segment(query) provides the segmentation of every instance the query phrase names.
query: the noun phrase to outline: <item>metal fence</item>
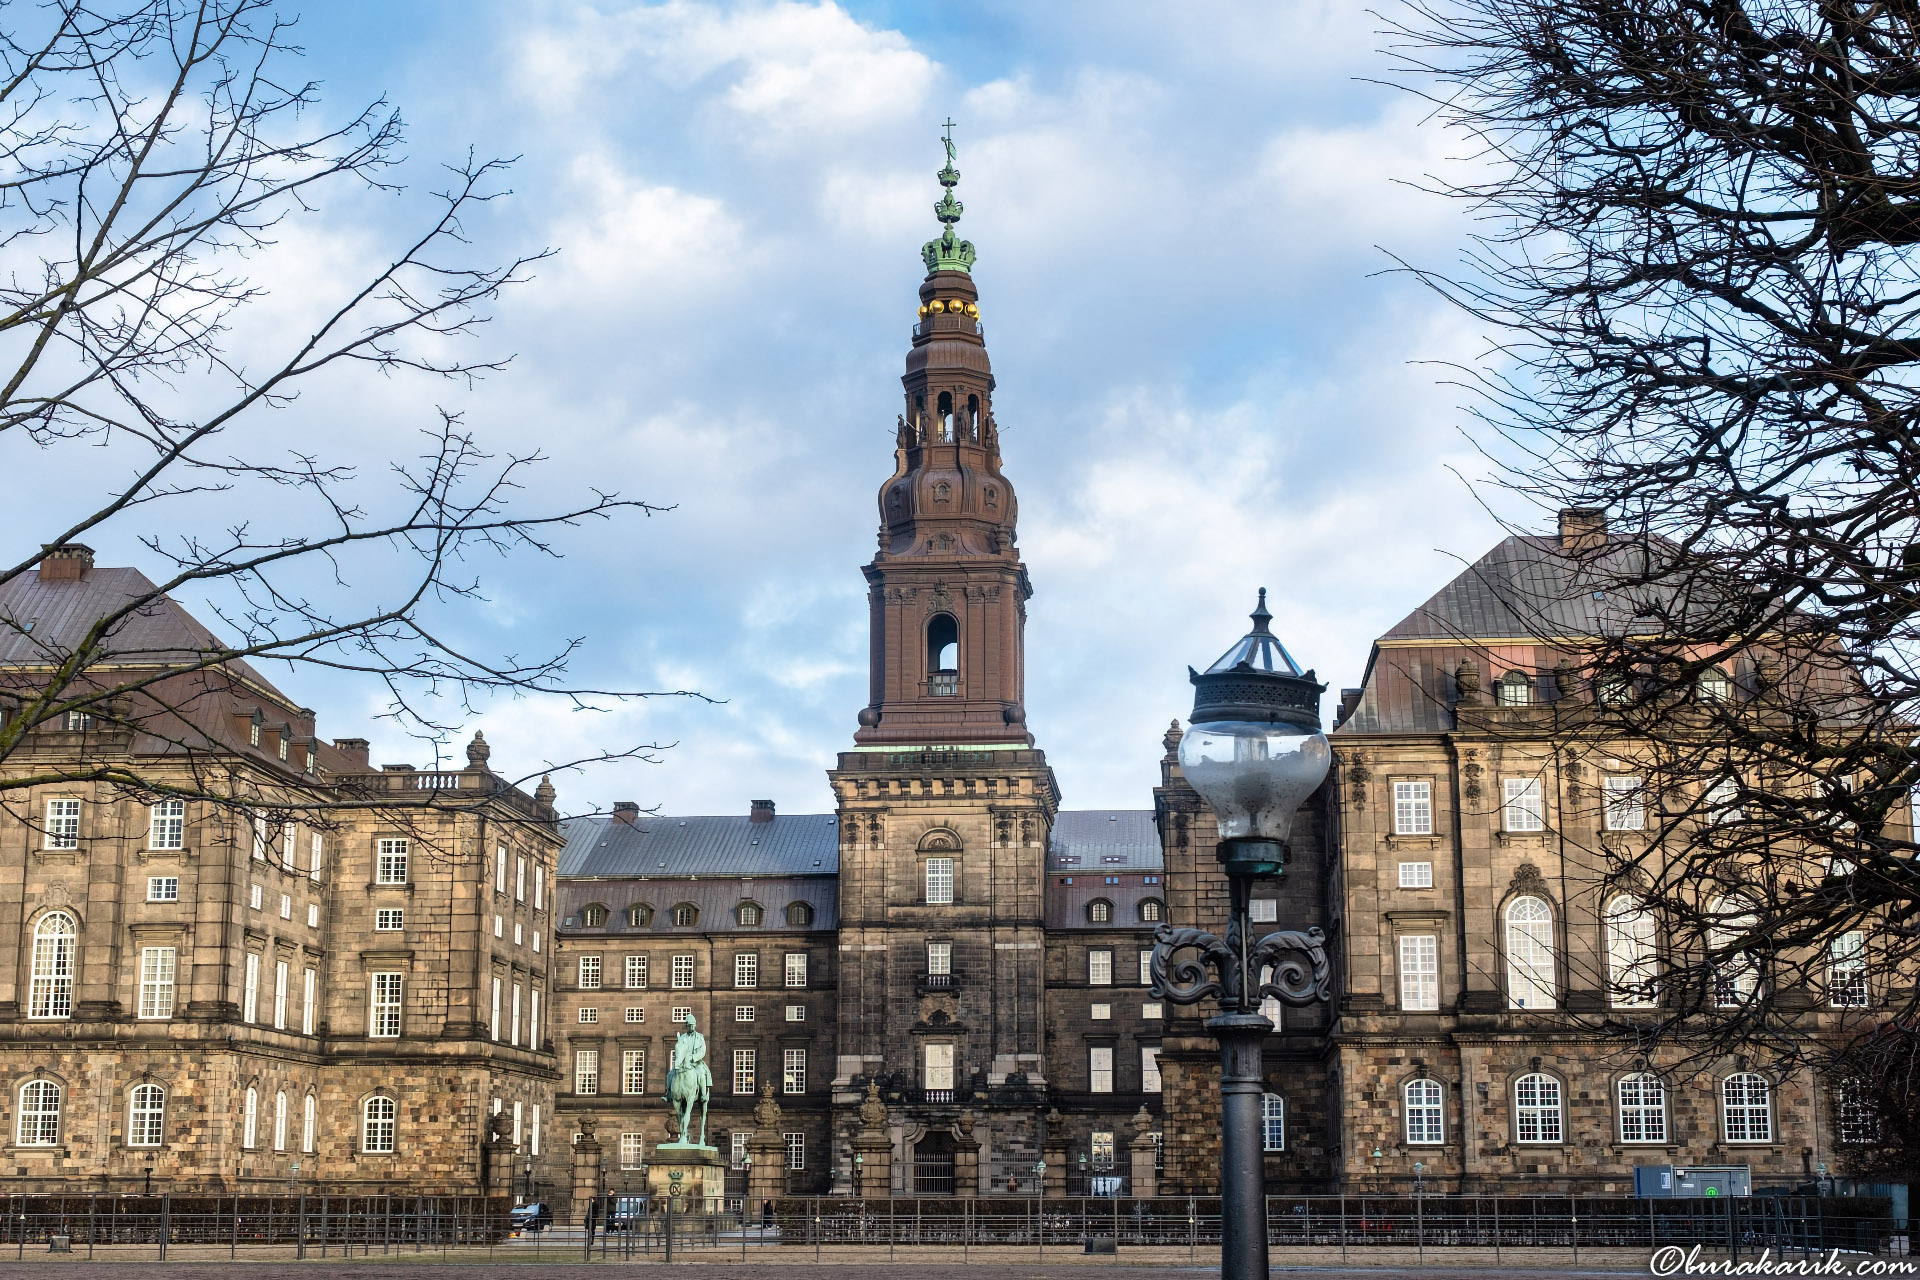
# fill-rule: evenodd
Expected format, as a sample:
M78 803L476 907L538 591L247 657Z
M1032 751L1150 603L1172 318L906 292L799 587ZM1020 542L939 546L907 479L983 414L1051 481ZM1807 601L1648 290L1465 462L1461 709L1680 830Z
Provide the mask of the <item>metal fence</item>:
M1197 1260L1220 1246L1220 1203L1217 1198L791 1197L750 1203L731 1196L694 1213L657 1201L610 1195L575 1214L533 1224L516 1222L505 1199L310 1194L278 1197L9 1197L0 1229L0 1256L59 1248L161 1259L217 1256L346 1257L397 1253L488 1254L554 1260L598 1256L670 1261L678 1254L772 1251L783 1258L857 1248L1033 1249L1144 1248L1183 1250ZM1885 1199L1762 1196L1693 1200L1601 1198L1353 1195L1267 1198L1267 1232L1276 1254L1290 1248L1427 1250L1562 1249L1651 1250L1668 1245L1698 1246L1710 1254L1880 1252L1904 1247L1906 1223L1890 1220Z

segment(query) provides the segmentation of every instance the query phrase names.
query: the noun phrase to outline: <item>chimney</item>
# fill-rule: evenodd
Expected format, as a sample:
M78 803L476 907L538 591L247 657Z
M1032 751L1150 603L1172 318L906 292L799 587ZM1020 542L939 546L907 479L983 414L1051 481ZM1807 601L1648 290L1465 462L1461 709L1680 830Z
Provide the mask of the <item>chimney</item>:
M64 581L77 581L84 578L93 565L94 551L90 548L77 542L43 547L43 557L40 563L39 580L43 582Z
M639 807L636 802L628 801L618 801L612 805L612 815L614 820L626 825L636 825L639 814Z
M367 739L353 738L337 738L333 740L333 748L347 758L349 769L370 770L370 743Z
M1336 725L1344 723L1352 714L1361 700L1363 693L1362 688L1342 688L1336 719Z
M754 823L767 823L774 821L775 811L775 804L773 800L752 800L750 808L750 821Z
M1561 509L1558 514L1560 547L1564 552L1575 553L1593 550L1604 546L1607 539L1607 521L1605 512L1602 508L1577 507Z

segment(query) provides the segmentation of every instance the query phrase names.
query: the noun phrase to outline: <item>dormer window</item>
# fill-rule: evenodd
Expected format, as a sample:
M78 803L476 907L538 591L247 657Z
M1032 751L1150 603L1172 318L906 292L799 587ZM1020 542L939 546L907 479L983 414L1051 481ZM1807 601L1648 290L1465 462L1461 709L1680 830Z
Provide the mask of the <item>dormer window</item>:
M1497 684L1498 703L1502 706L1523 706L1530 705L1532 701L1532 687L1526 676L1517 670L1511 670Z
M283 725L278 738L277 747L278 758L283 762L289 760L290 753L291 727Z
M1699 699L1704 702L1724 702L1730 700L1732 689L1731 683L1725 672L1716 667L1709 667L1698 676L1697 686Z
M593 928L603 927L607 922L609 911L604 905L594 904L585 907L582 912L582 922L584 927Z
M249 743L251 747L258 748L261 744L263 723L257 711L249 724Z

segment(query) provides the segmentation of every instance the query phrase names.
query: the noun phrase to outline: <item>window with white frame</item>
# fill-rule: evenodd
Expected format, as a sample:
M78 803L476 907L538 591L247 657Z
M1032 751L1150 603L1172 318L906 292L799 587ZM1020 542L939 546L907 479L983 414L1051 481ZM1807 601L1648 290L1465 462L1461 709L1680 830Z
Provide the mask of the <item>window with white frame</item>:
M496 861L495 892L505 894L507 887L507 851L503 845L496 848Z
M528 1038L529 1046L538 1049L541 1044L541 1028L540 1013L541 991L536 988L529 991Z
M806 1006L802 1004L788 1004L786 1008L786 1022L802 1022L806 1020Z
M511 1138L514 1146L518 1147L522 1141L524 1113L524 1103L517 1099L513 1104L512 1113L513 1117Z
M1112 949L1097 948L1088 950L1088 985L1112 985Z
M1720 779L1706 790L1702 801L1703 815L1708 822L1719 823L1738 821L1745 815L1743 809L1738 803L1739 783L1732 775Z
M288 1118L287 1097L285 1091L277 1091L275 1097L273 1150L278 1151L285 1151L287 1146L287 1122Z
M1433 865L1429 860L1398 863L1399 879L1399 888L1433 888Z
M1439 1010L1439 989L1437 951L1437 935L1404 935L1398 938L1400 1007L1405 1011L1424 1012Z
M805 1048L786 1048L783 1052L783 1064L782 1093L792 1095L805 1094L807 1087L807 1052Z
M307 927L316 929L319 925L319 903L309 903L307 909Z
M515 864L514 901L519 902L525 901L527 861L523 855L516 855Z
M1757 964L1749 952L1733 949L1757 927L1758 919L1749 901L1735 894L1716 898L1709 908L1713 923L1708 931L1709 950L1716 955L1714 975L1714 1002L1717 1007L1728 1008L1739 1007L1751 1001L1758 993L1759 975Z
M1277 900L1273 898L1255 897L1248 902L1249 920L1255 923L1272 923L1277 921Z
M312 832L310 840L310 853L309 878L316 881L322 879L323 857L323 835L318 832Z
M521 1033L521 1006L523 987L521 983L516 982L511 984L509 1030L509 1045L519 1046Z
M377 908L375 914L375 931L404 931L404 908Z
M279 900L279 918L284 919L292 919L292 901L290 895L281 894Z
M317 1100L314 1095L308 1094L304 1097L303 1104L301 1151L305 1153L312 1153L315 1149L317 1122Z
M536 1103L531 1109L531 1120L528 1137L529 1150L531 1155L538 1157L541 1151L542 1133L542 1107Z
M151 902L177 902L179 898L179 878L175 876L148 877L147 900Z
M1863 930L1850 930L1837 935L1829 945L1827 972L1829 1006L1836 1008L1866 1008L1869 1001L1866 966L1866 944Z
M628 989L644 989L648 984L648 957L644 955L627 955L624 962L624 986Z
M928 858L924 866L925 903L937 905L952 904L954 900L954 860L950 858Z
M601 987L602 969L602 958L597 955L583 955L577 958L577 986L583 990L596 990Z
M1541 1073L1530 1073L1517 1078L1514 1087L1514 1094L1517 1142L1531 1144L1557 1144L1563 1141L1563 1087L1557 1078Z
M252 1023L257 1021L257 1010L261 965L261 955L257 952L248 951L245 956L243 970L242 1013L242 1021Z
M1095 1045L1089 1047L1089 1090L1095 1093L1112 1093L1114 1089L1114 1075L1113 1066L1114 1052L1111 1046Z
M639 1096L646 1094L646 1050L642 1048L622 1050L622 1091L624 1095Z
M927 942L927 972L929 976L943 976L952 974L952 945L949 941Z
M577 1010L577 1019L580 1024L597 1024L599 1020L598 1016L599 1010L594 1007L583 1006Z
M1263 1151L1285 1151L1285 1099L1279 1095L1268 1093L1262 1095L1262 1123Z
M493 918L493 936L497 939L502 939L504 936L504 917L496 913Z
M150 819L148 848L154 850L181 850L184 846L184 831L185 801L177 799L165 799L150 806Z
M645 1009L641 1006L626 1006L625 1011L625 1022L629 1024L639 1024L645 1022Z
M386 885L400 885L408 882L409 840L402 838L383 838L378 841L375 883Z
M1605 910L1609 993L1614 1008L1650 1008L1656 1001L1657 954L1655 919L1638 898L1622 893L1609 901Z
M1148 1093L1159 1093L1163 1091L1162 1079L1158 1063L1158 1056L1160 1049L1158 1045L1143 1045L1140 1050L1141 1058L1142 1091Z
M377 1038L397 1038L401 1035L402 1020L403 976L400 972L377 972L370 975L370 1036Z
M1556 987L1552 914L1547 904L1540 898L1524 895L1511 900L1506 911L1506 931L1508 1006L1513 1009L1544 1010L1554 1007Z
M1770 1090L1765 1078L1757 1073L1745 1072L1728 1076L1722 1083L1722 1116L1724 1140L1730 1143L1766 1143L1772 1141Z
M1112 1003L1101 1003L1093 1003L1090 1007L1090 1019L1098 1021L1111 1020Z
M595 1049L579 1049L575 1053L574 1092L578 1095L593 1095L598 1093L599 1073L599 1051Z
M1163 1004L1159 1002L1148 1002L1141 1005L1141 1015L1143 1019L1159 1019L1163 1017Z
M750 1048L736 1048L733 1052L733 1094L751 1096L756 1091L757 1063L757 1050Z
M954 1088L955 1070L954 1045L949 1042L928 1042L923 1047L923 1088L930 1091L949 1090Z
M489 1038L497 1043L501 1038L501 1022L504 1002L502 977L496 974L491 978L491 997L489 1031Z
M266 861L270 839L270 824L266 815L258 812L250 812L249 817L251 832L251 856L253 860Z
M670 1011L670 1024L685 1024L690 1018L692 1013L691 1006L673 1006Z
M1428 1078L1419 1078L1407 1082L1403 1089L1403 1105L1406 1141L1410 1145L1440 1145L1444 1139L1444 1089L1438 1081Z
M755 1010L757 1006L749 1005L735 1005L734 1019L737 1023L754 1022L756 1017Z
M273 1009L273 1027L278 1030L284 1030L286 1026L288 997L289 963L284 960L277 960L275 971L274 1004Z
M625 1132L620 1135L620 1166L622 1170L636 1170L642 1167L644 1160L644 1137L642 1133L634 1132Z
M1608 776L1604 782L1604 825L1608 831L1636 831L1644 829L1645 821L1644 790L1643 778L1636 776Z
M263 887L257 883L251 885L249 903L252 910L261 910L263 903Z
M692 989L695 982L695 956L691 954L676 954L671 957L670 968L670 988L675 989Z
M1114 1169L1116 1147L1115 1136L1112 1131L1096 1130L1089 1134L1089 1161L1091 1169L1097 1173L1109 1173Z
M258 1090L250 1086L245 1092L243 1106L242 1148L253 1149L257 1144L258 1112Z
M163 1144L165 1129L165 1091L160 1085L148 1083L137 1085L130 1091L127 1133L127 1145L131 1147L157 1147Z
M35 1078L20 1087L16 1129L16 1144L20 1146L57 1146L60 1133L63 1089L57 1081Z
M1138 953L1139 979L1139 986L1151 986L1153 981L1151 967L1153 949L1140 949Z
M787 988L805 988L807 984L807 954L803 952L797 953L789 952L784 956L784 983Z
M533 908L538 911L543 909L544 867L536 863L533 870L534 879Z
M1510 833L1525 833L1540 832L1545 829L1545 813L1541 779L1531 778L1503 778L1503 829Z
M753 1132L736 1130L730 1134L730 1158L729 1167L736 1171L747 1169L749 1142Z
M396 1133L397 1103L392 1097L377 1095L367 1099L363 1105L362 1152L370 1154L389 1154L395 1151Z
M1664 1082L1654 1074L1642 1072L1621 1077L1616 1086L1616 1092L1620 1141L1624 1143L1665 1143L1667 1139L1666 1093Z
M782 1134L786 1155L785 1168L790 1171L801 1171L805 1169L805 1136L803 1132L787 1132Z
M739 989L755 989L758 983L758 953L737 953L734 958L734 988Z
M1394 833L1400 835L1428 835L1432 833L1431 780L1397 780L1393 783Z
M82 711L71 710L66 713L65 724L68 731L79 732L90 730L94 725L94 716L90 713Z
M47 801L46 811L44 847L50 850L71 850L79 848L79 838L81 801L73 798L57 798Z
M174 1004L175 992L176 948L170 947L145 947L141 949L140 985L137 1017L142 1019L161 1020L170 1018Z
M303 974L302 1028L302 1034L309 1035L314 1034L316 1007L317 981L317 971L308 967Z

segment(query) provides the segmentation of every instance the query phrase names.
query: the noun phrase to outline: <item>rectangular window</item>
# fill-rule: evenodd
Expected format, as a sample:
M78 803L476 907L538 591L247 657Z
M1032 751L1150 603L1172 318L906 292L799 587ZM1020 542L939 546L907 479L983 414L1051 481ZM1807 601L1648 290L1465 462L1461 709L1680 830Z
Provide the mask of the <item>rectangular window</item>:
M497 847L496 854L496 872L495 889L497 893L505 894L507 886L507 850L503 847Z
M323 854L323 836L318 831L311 834L310 845L310 860L309 873L310 879L317 881L322 878Z
M252 841L252 859L266 861L269 838L269 823L265 814L251 813L250 818Z
M371 974L371 1004L370 1035L377 1038L397 1038L401 1034L402 1012L403 974L396 972L382 972Z
M735 956L734 965L734 985L736 989L753 989L757 987L758 975L758 955L754 953L742 953Z
M535 954L540 953L542 944L542 936L540 931L537 930L532 933L532 949Z
M641 1048L622 1050L622 1092L626 1095L638 1096L646 1094L646 1049Z
M303 981L302 1026L302 1034L314 1035L317 974L316 970L309 968L304 970Z
M149 850L178 850L184 848L184 829L185 801L177 799L162 800L150 807Z
M803 1171L805 1167L805 1135L801 1132L785 1132L783 1137L786 1154L786 1169L790 1171Z
M1153 953L1152 949L1141 949L1138 954L1139 964L1139 986L1152 986L1151 962Z
M523 942L523 928L522 923L516 920L513 925L513 945L520 946Z
M256 952L247 952L244 964L244 986L242 994L242 1021L252 1023L257 1020L258 987L260 974L260 955Z
M538 988L529 991L528 1040L529 1047L537 1049L541 1046L541 1033L540 1010L541 994Z
M593 1095L598 1093L599 1069L599 1051L595 1049L582 1049L575 1052L575 1069L574 1090L577 1095Z
M47 800L46 805L46 847L51 848L79 848L81 844L81 802L77 800Z
M1110 1020L1112 1007L1110 1003L1095 1003L1090 1006L1090 1020Z
M629 989L644 989L648 983L648 957L644 955L627 955L624 962L624 986Z
M747 1169L748 1144L752 1135L751 1131L734 1130L730 1136L730 1168L737 1171Z
M1399 863L1399 888L1431 888L1433 884L1433 872L1432 863L1428 861Z
M147 900L151 902L178 902L179 877L150 877L148 881Z
M1620 1142L1625 1143L1666 1143L1667 1135L1664 1083L1656 1076L1644 1073L1623 1077L1618 1085Z
M170 1019L174 1000L176 952L174 947L149 947L141 950L141 976L138 1011L138 1017L144 1019Z
M805 1048L789 1048L784 1050L782 1090L784 1094L805 1094L807 1087L807 1052Z
M1273 923L1277 921L1277 900L1272 898L1254 898L1249 901L1249 921L1256 923Z
M512 1139L513 1143L516 1147L522 1142L523 1122L523 1101L516 1100L513 1104L513 1122Z
M602 967L602 959L599 955L583 956L578 957L578 987L583 990L596 990L601 987Z
M525 898L527 864L524 856L516 855L515 862L515 877L514 898L515 902L523 902Z
M1277 1095L1265 1094L1262 1099L1262 1115L1263 1149L1267 1151L1280 1151L1285 1149L1285 1099Z
M1636 831L1644 829L1643 781L1639 776L1606 777L1604 784L1604 827L1610 831Z
M400 885L408 882L409 841L400 838L379 839L376 868L376 884Z
M806 1006L799 1004L791 1004L786 1006L786 1022L801 1022L806 1020Z
M1863 1008L1869 1005L1866 965L1866 947L1863 930L1850 930L1835 937L1829 948L1828 985L1830 1008Z
M537 911L543 909L544 868L540 865L536 864L534 868L534 881L533 908Z
M1112 985L1112 951L1108 949L1090 949L1088 953L1088 981L1090 985Z
M89 730L94 726L94 716L89 712L69 710L66 714L65 721L67 730L77 732Z
M751 1096L756 1091L757 1051L751 1048L733 1050L733 1094Z
M1544 805L1541 782L1538 778L1505 778L1503 782L1504 801L1503 806L1503 828L1512 834L1544 831Z
M496 939L502 939L504 936L504 921L501 915L496 914L493 918L493 934Z
M925 865L925 902L934 905L952 904L954 900L953 858L929 858Z
M1141 1007L1141 1015L1143 1019L1159 1019L1164 1016L1162 1002L1146 1002Z
M497 1043L501 1039L500 1032L503 1003L503 979L496 975L491 979L491 997L489 1031L489 1038Z
M375 931L402 931L404 927L404 908L377 908L375 918Z
M281 960L276 962L273 1017L273 1025L276 1030L286 1029L289 988L289 965L287 961Z
M1090 1134L1089 1147L1090 1164L1093 1171L1103 1173L1111 1172L1114 1168L1116 1147L1114 1133L1110 1131L1094 1131Z
M670 1011L670 1023L677 1025L686 1023L691 1016L692 1011L690 1006L673 1006Z
M946 1042L925 1043L923 1053L923 1088L929 1091L951 1091L954 1087L954 1044Z
M541 1154L542 1114L542 1107L538 1104L534 1104L531 1113L531 1123L528 1137L530 1154L537 1157Z
M290 895L282 894L280 898L279 915L281 919L292 919L292 901Z
M755 1021L755 1006L751 1005L735 1005L734 1019L738 1023L751 1022Z
M598 1020L598 1009L594 1007L580 1007L577 1012L577 1021L582 1024L596 1024Z
M510 1006L510 1021L509 1044L518 1047L521 1036L521 1008L523 993L522 983L512 983Z
M1114 1089L1113 1070L1113 1050L1111 1046L1091 1046L1089 1052L1089 1061L1090 1065L1089 1086L1091 1093L1112 1093Z
M928 942L927 947L927 971L929 976L950 976L952 972L952 944L948 942Z
M317 928L319 925L319 905L316 903L309 903L307 910L307 924L309 928Z
M784 980L786 988L805 988L807 984L807 953L786 953L784 960Z
M263 887L258 884L252 884L250 890L250 909L255 910L261 909L263 902Z
M690 954L672 956L670 967L670 984L672 989L690 989L694 987L695 973L695 956Z
M1431 782L1427 780L1398 780L1393 783L1394 817L1394 833L1402 835L1431 835L1432 828Z
M644 1155L644 1146L643 1133L632 1132L620 1134L620 1169L625 1170L637 1170L642 1166Z
M1437 961L1437 937L1433 935L1407 935L1399 938L1399 979L1401 1008L1406 1011L1437 1011L1439 1007L1439 991Z
M1159 1046L1141 1046L1142 1091L1149 1093L1162 1093L1162 1081L1158 1065Z
M645 1016L645 1007L629 1006L625 1008L625 1022L631 1024L639 1024L644 1022Z

